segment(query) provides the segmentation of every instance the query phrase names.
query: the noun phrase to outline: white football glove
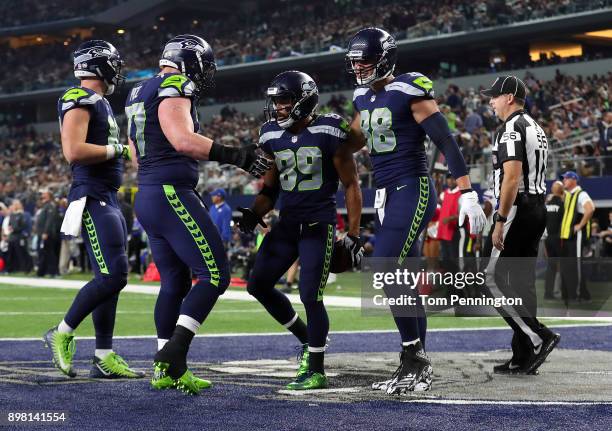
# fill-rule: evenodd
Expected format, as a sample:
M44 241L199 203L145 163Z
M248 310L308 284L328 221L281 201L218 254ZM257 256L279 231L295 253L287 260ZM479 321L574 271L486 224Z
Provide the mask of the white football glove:
M472 191L462 194L459 200L460 209L458 222L459 226L463 226L466 217L467 215L470 225L470 234L480 234L484 227L486 222L486 217L481 206L480 206L477 193Z

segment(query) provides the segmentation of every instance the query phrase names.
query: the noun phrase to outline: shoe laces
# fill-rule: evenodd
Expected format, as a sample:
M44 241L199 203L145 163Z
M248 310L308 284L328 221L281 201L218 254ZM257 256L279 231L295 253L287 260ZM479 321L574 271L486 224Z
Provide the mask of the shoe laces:
M303 382L310 378L314 373L313 371L309 370L307 372L299 376L295 381L299 383Z
M394 372L391 377L391 380L393 380L397 378L400 374L402 370L404 365L404 361L405 353L403 350L401 353L400 351L400 363L396 370Z
M65 354L71 358L74 356L76 350L76 346L74 336L64 336L66 337L62 337L62 340L60 344L60 348L62 349Z
M295 346L296 354L296 359L298 363L300 363L304 355L307 348L307 344L306 344L299 346Z

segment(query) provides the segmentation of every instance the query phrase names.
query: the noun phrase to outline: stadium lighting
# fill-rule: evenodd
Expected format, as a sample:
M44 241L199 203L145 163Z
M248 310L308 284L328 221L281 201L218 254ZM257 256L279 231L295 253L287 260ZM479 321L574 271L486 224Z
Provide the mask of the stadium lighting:
M117 32L119 34L124 34L125 32L125 30L123 29L118 29Z
M607 39L612 39L612 29L608 29L608 30L595 31L591 32L584 33L588 36L597 37Z

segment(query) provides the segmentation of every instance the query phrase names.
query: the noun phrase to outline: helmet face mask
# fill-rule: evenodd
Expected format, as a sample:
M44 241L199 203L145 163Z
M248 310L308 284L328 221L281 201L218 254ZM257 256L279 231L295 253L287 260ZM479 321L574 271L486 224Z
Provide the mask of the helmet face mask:
M296 71L287 71L276 76L266 91L267 100L264 112L267 121L276 121L279 126L285 129L289 128L296 122L307 118L314 113L318 105L318 89L313 79L308 75L304 73Z
M159 67L169 66L177 69L194 83L196 88L196 97L201 97L205 90L214 86L214 78L216 71L216 64L214 60L214 56L211 46L203 39L194 35L179 35L167 42L162 53L162 57L159 62Z
M279 124L285 121L290 120L291 112L296 102L293 97L289 94L282 94L278 96L270 96L271 108L268 108L268 112L270 112L271 118L274 118Z
M116 48L111 44L102 40L91 40L80 45L74 53L74 76L82 80L85 79L99 79L103 81L107 87L104 95L109 95L113 93L116 87L120 86L125 82L125 78L120 72L125 63L121 58Z
M367 86L386 78L392 74L394 70L397 57L397 47L394 39L390 34L383 30L376 28L365 28L356 33L349 42L345 61L346 69L349 74L354 75L357 86Z

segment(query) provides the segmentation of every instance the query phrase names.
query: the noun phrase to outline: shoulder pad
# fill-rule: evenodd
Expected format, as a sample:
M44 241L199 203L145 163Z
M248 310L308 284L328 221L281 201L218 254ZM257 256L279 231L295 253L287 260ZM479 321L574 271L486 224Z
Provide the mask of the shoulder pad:
M428 78L422 74L417 72L413 72L400 75L391 83L384 87L387 91L394 90L407 94L411 96L432 98L434 97L433 82Z
M264 145L267 141L280 138L284 132L284 129L280 128L274 121L269 121L264 123L260 129L259 134L259 145Z
M314 124L306 128L311 134L323 133L342 139L346 139L349 128L348 123L340 116L336 114L326 114L318 117Z
M350 130L350 126L346 119L339 115L335 113L327 113L318 117L317 125L327 125L341 129L342 131L347 132Z
M185 76L181 74L175 74L165 77L162 81L158 90L158 97L192 97L195 91L195 84Z
M74 87L67 90L60 98L61 106L61 110L65 111L78 106L84 106L93 105L103 99L100 95L91 90L80 87Z
M359 87L354 90L353 97L353 102L358 97L366 94L369 89L370 88L364 87Z

